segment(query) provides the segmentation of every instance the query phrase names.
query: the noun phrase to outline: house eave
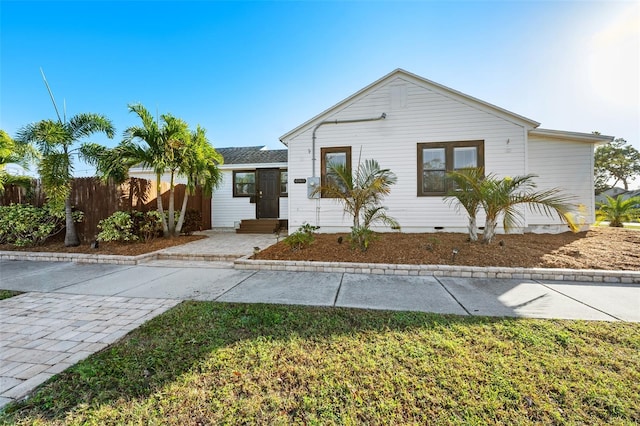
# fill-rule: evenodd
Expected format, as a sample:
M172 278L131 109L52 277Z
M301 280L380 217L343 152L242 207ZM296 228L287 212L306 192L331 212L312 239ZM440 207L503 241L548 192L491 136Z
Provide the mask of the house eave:
M546 137L550 138L574 141L589 143L599 145L611 142L614 140L614 136L598 135L590 133L585 133L538 128L536 129L529 130L529 135L534 136Z
M217 167L222 171L237 170L249 170L254 169L277 168L288 168L288 162L279 162L275 163L246 163L228 164L224 164Z

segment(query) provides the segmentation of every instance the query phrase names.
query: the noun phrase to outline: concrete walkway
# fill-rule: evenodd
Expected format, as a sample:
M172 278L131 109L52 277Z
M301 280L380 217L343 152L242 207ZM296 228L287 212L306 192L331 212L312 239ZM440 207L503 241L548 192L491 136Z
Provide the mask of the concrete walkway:
M210 239L176 248L166 256L140 265L89 264L70 262L45 262L0 260L0 289L17 290L27 293L0 302L0 407L13 400L23 397L39 384L76 362L114 342L141 324L184 300L206 300L226 302L293 304L320 306L419 311L452 314L640 322L640 284L572 282L526 279L491 279L427 276L373 275L368 274L237 270L227 261L214 262L200 260L203 255L225 259L224 251L242 255L252 253L256 238L246 237L243 243L232 234L218 237L215 245ZM265 248L275 236L262 236ZM223 243L227 246L212 252Z

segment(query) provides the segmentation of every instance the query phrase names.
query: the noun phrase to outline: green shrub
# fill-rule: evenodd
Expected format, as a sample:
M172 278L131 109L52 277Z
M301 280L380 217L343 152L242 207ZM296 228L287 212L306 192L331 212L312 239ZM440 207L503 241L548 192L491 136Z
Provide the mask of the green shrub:
M134 234L134 224L132 216L129 212L121 211L116 211L109 217L100 221L98 225L99 233L97 237L98 241L106 242L115 241L138 241L138 236Z
M304 248L309 246L315 239L314 233L320 228L316 226L305 223L295 232L285 238L283 242L294 251L300 250Z
M64 210L58 209L54 209L50 204L46 204L42 207L37 207L26 204L12 204L8 206L0 206L0 244L11 244L17 246L26 246L42 244L47 239L63 230L65 225L65 215ZM74 221L79 222L83 219L83 212L77 211L73 213Z
M185 216L181 232L186 235L191 235L193 232L202 230L202 215L200 211L193 209L189 209L185 211Z
M142 241L147 242L156 237L162 228L161 215L156 211L140 212L135 210L131 212L121 211L114 212L110 217L99 222L98 227L101 231L98 235L97 240L106 242L111 241Z
M377 238L376 233L366 226L361 226L359 227L352 227L349 239L352 249L358 248L364 253L367 249L371 242Z

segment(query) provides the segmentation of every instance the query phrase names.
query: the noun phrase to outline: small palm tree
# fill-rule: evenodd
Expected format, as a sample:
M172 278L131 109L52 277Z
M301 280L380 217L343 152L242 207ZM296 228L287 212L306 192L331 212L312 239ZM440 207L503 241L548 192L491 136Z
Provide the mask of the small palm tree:
M77 155L82 159L87 159L81 149L72 147L77 142L96 133L104 133L111 139L114 135L114 128L110 120L104 116L98 114L83 113L74 116L66 122L61 121L45 120L25 126L18 133L17 140L22 143L37 146L41 156L38 167L45 192L55 207L64 205L66 226L65 239L65 246L76 246L80 244L72 214L72 207L70 198L73 175L73 156Z
M501 179L492 174L485 177L482 168L460 170L448 174L458 186L457 190L450 192L446 197L451 201L456 201L466 210L469 217L470 239L474 240L472 231L475 227L475 219L480 207L485 211L486 219L482 242L489 243L494 239L499 217L503 217L503 227L507 231L524 220L524 213L521 207L525 205L529 210L548 215L557 214L563 222L567 223L571 230L575 232L578 228L570 213L574 206L570 203L571 197L562 195L560 189L556 188L540 191L535 191L534 175L517 176L513 178L506 177Z
M381 169L378 162L371 159L359 164L355 174L343 164L329 164L328 167L332 177L314 191L314 193L320 192L326 197L334 198L343 204L344 212L353 217L352 236L357 246L364 251L368 245L371 233L370 226L375 223L381 223L394 228L400 228L397 220L387 215L385 207L381 206L382 199L390 193L391 185L395 184L397 180L395 174L388 169Z
M530 210L550 216L556 213L563 222L567 223L571 230L575 232L579 229L574 222L570 213L574 206L570 202L571 198L561 194L561 190L556 188L540 191L532 191L536 186L532 179L537 176L529 175L498 179L491 175L484 179L481 185L482 204L486 214L486 219L483 239L483 243L490 243L494 237L499 216L503 215L503 226L506 232L517 224L522 222L524 218L524 213L519 207L523 205Z
M598 203L598 209L596 213L597 224L603 221L609 221L609 227L623 227L623 222L631 222L640 219L640 196L632 197L625 200L621 194L614 198L606 195L607 201Z
M458 171L448 173L448 177L454 182L455 189L449 191L445 198L450 204L456 202L456 209L464 208L468 215L469 220L468 227L469 237L470 241L478 241L477 215L482 207L481 184L484 178L484 168L466 168Z

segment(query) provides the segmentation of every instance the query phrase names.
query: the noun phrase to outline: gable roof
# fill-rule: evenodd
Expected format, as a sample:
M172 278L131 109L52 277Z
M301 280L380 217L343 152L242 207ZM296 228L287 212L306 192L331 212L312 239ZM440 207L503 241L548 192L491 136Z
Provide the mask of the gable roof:
M269 150L265 149L265 146L252 146L248 147L238 147L216 148L216 151L223 156L225 165L240 164L252 164L275 163L287 163L288 150Z
M534 128L539 127L540 123L491 104L440 84L414 74L400 68L398 68L350 96L288 132L279 138L282 143L286 144L285 140L295 134L300 132L315 123L324 119L331 114L338 111L357 99L384 85L396 77L400 76L406 79L440 94L464 103L472 105L481 109L489 110L497 115L509 120L530 128Z

